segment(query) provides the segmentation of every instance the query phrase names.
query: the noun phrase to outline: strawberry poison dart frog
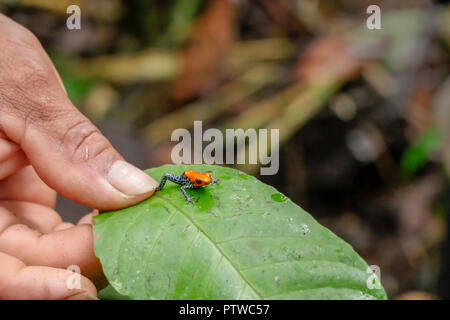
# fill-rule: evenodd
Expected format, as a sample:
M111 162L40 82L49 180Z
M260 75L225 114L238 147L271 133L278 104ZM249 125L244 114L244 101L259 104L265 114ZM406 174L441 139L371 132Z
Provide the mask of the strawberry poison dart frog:
M180 185L181 186L181 190L187 202L194 204L193 199L195 198L190 196L186 193L185 189L194 189L202 187L206 185L211 184L217 183L220 181L211 177L210 171L202 172L197 172L193 170L187 170L180 176L168 173L164 174L162 178L159 187L155 190L159 191L163 188L167 180L171 181Z

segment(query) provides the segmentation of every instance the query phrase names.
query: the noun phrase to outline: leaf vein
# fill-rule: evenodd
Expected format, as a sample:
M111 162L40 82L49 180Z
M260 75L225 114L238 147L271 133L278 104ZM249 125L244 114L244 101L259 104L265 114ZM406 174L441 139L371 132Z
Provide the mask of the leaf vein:
M260 299L262 299L262 295L253 286L249 281L234 264L230 259L223 251L210 237L189 215L175 205L172 201L165 197L157 194L155 196L160 198L164 200L174 207L177 210L191 222L193 226L195 226L218 251L228 262L234 269L242 280L249 285L249 286L255 293Z

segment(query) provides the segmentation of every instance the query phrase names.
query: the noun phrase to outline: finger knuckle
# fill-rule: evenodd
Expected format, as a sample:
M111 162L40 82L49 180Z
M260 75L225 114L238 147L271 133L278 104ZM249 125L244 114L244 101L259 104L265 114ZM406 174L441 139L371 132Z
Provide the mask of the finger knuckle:
M94 163L100 161L111 160L116 156L113 148L109 142L95 126L87 119L80 119L71 126L68 127L62 138L62 144L71 154L72 161L80 162Z

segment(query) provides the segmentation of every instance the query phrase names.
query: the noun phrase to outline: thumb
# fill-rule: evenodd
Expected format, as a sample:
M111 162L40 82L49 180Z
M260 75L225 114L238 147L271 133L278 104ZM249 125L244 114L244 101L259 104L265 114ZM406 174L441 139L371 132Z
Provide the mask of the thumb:
M37 39L28 31L0 14L0 48L0 129L11 140L20 146L31 164L42 180L60 194L70 199L96 209L106 210L128 206L138 202L151 195L155 190L157 183L142 171L127 163L93 124L74 107L67 96L56 70Z
M8 136L21 146L29 161L40 177L46 184L65 197L92 208L103 210L116 209L129 206L143 200L153 194L158 184L149 176L139 169L128 163L121 156L95 126L67 100L56 106L46 105L41 108L33 108L28 112L26 117L22 117L22 113L7 113L2 116L2 126Z

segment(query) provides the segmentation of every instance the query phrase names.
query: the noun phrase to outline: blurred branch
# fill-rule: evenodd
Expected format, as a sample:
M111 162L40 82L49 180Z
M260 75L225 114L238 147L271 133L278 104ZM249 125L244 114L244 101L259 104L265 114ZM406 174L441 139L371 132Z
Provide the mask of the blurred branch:
M304 31L305 27L295 14L291 8L289 8L289 3L285 1L259 0L259 2L263 8L271 18L284 32L289 33L298 33Z
M450 110L449 106L450 100L450 77L447 77L446 81L439 87L434 99L433 104L433 109L435 117L436 122L442 136L443 140L442 146L443 158L444 165L446 166L447 172L450 177Z
M329 29L329 24L327 20L320 11L319 4L319 0L295 0L295 7L294 12L298 18L308 29L310 31L317 34L321 34L326 33L327 29Z
M440 10L437 17L437 25L442 35L442 37L448 48L450 49L450 5L445 6L447 7L440 7Z
M259 141L259 148L266 150L273 150L275 144L279 144L278 147L283 144L300 129L324 107L326 103L338 90L342 84L338 81L332 81L319 84L311 84L305 87L301 93L284 109L282 110L281 114L265 126L269 132L273 129L279 129L279 141L270 141L270 149L269 142L264 140ZM237 168L250 174L256 174L260 165L243 164L245 165L237 165ZM249 149L251 150L254 146L249 146L238 151L238 158L241 153L247 154ZM259 160L264 163L264 158ZM253 142L258 144L258 141ZM265 143L268 145L261 145Z
M116 83L125 83L137 81L152 81L171 80L178 76L182 67L182 60L178 54L171 50L153 49L151 48L134 53L107 55L91 58L80 59L75 65L71 72L84 77L93 77L107 80ZM238 42L234 44L224 58L224 69L228 70L232 68L232 73L248 69L250 65L264 61L277 60L282 60L294 56L296 52L294 46L289 40L281 38L272 39Z
M268 39L243 41L235 43L231 48L225 58L225 63L228 67L233 69L240 68L243 66L247 66L252 63L257 63L263 61L288 59L294 57L297 53L297 49L291 41L285 38L270 38Z
M221 127L226 128L240 128L244 129L253 128L259 128L261 127L279 114L283 108L287 105L296 97L300 95L305 87L304 83L299 82L291 86L279 93L254 105L249 107L237 116L224 123Z
M180 61L177 55L173 51L163 50L144 50L134 54L119 54L80 60L73 71L83 76L94 77L105 79L114 83L123 83L137 81L144 81L167 80L173 79L180 72Z
M217 79L217 73L220 69L224 56L234 41L235 36L236 13L234 4L227 0L209 0L201 16L197 19L192 27L192 31L184 48L180 52L182 63L182 68L180 73L174 80L172 84L170 95L172 99L179 102L183 102L208 92L215 87Z
M143 137L150 145L154 146L166 141L170 140L172 131L178 128L184 128L188 129L192 127L195 120L201 120L206 121L212 119L222 112L228 109L234 104L248 97L268 84L276 82L280 80L282 75L282 70L279 66L271 64L262 64L245 73L231 82L216 90L210 95L200 101L189 104L149 124L143 131Z
M259 149L272 150L275 146L279 148L321 110L344 83L360 75L365 59L358 55L358 51L352 50L354 43L344 37L324 36L311 43L311 44L300 57L294 70L299 82L271 101L266 104L262 103L258 106L263 113L267 112L268 118L263 115L256 115L257 111L248 111L247 116L252 116L256 119L247 120L247 124L241 118L233 120L236 124L262 125L264 120L270 120L264 127L269 130L274 129L279 129L279 141L270 141L270 149L268 141L252 141L258 144ZM256 174L260 164L265 162L265 159L260 159L260 163L256 165L238 165L237 168L251 174ZM238 151L238 158L243 153L248 155L248 150L252 150L255 146L250 145ZM281 104L287 99L292 99L284 109Z
M391 99L394 94L398 89L398 83L395 78L391 75L389 71L385 69L381 63L377 62L370 62L365 65L362 70L362 76L372 87L376 92L382 96L387 99Z

